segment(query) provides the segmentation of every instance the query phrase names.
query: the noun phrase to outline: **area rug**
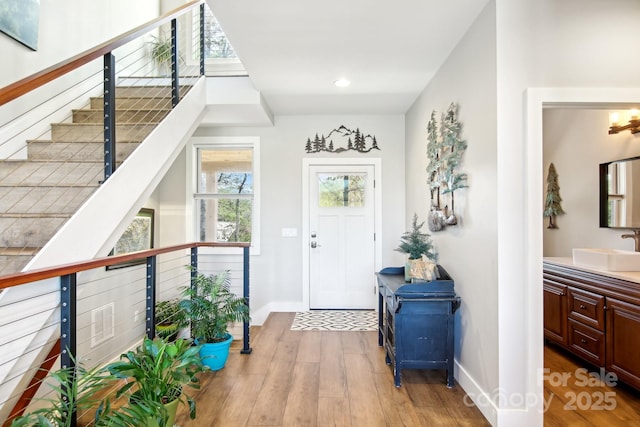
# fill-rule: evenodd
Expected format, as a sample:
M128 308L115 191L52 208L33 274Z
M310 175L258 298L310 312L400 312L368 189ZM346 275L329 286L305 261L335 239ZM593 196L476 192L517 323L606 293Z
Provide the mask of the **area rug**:
M290 330L305 331L376 331L378 328L378 316L376 311L368 310L344 311L346 310L315 310L304 312L297 312Z

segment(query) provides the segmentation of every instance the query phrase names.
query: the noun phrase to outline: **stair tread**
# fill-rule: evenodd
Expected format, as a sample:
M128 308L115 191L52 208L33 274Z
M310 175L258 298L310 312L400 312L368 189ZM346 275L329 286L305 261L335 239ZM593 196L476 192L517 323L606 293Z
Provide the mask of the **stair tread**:
M40 247L23 247L19 248L9 247L4 247L0 246L0 256L7 256L28 255L32 255L36 253L42 248Z
M27 142L28 144L32 143L36 143L40 144L42 143L59 144L79 144L77 143L86 144L104 144L104 141L87 141L77 140L64 142L51 140L52 139L35 139L33 140L28 140ZM138 140L117 140L116 143L119 144L139 144L142 142Z
M86 187L88 183L100 180L95 178L102 175L103 168L102 163L96 162L59 162L37 161L13 161L11 162L4 162L4 166L0 172L0 183L4 187L28 186L28 187L41 185L47 187L70 186Z
M70 218L72 214L63 212L57 213L4 213L0 212L0 218L28 219L37 219L60 218Z
M142 111L146 111L150 112L155 111L170 111L173 109L169 108L158 107L156 108L116 108L116 112ZM102 109L90 108L83 108L79 109L73 109L72 112L92 112L101 113L105 110Z
M98 127L102 128L104 125L101 123L89 123L91 122L81 123L64 122L60 123L55 123L51 126L67 126L74 127L87 126ZM128 123L130 122L118 123L117 121L116 125L117 127L124 126L157 126L158 122L134 122Z

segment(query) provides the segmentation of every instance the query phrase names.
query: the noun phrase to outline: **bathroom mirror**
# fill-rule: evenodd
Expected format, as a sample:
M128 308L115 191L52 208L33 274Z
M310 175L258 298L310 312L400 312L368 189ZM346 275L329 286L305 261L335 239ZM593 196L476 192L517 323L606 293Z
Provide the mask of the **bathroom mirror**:
M640 228L640 157L635 157L600 164L600 227L617 228Z

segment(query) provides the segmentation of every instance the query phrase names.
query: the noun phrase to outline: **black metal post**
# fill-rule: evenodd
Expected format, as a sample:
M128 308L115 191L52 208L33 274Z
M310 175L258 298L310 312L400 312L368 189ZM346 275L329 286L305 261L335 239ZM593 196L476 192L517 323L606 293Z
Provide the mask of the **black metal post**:
M171 45L172 43L171 55L172 73L171 71L172 79L172 107L176 108L175 107L178 103L180 99L179 86L178 63L178 53L177 30L177 19L173 19L171 22Z
M115 56L111 53L104 54L104 67L103 74L104 82L103 86L104 92L103 102L104 122L104 182L112 175L116 168L116 137L115 94Z
M197 246L191 248L190 267L191 267L190 272L190 285L192 292L195 287L195 280L197 276L198 260L198 250ZM192 329L189 334L193 337Z
M205 75L205 5L204 3L200 5L200 75L203 76Z
M191 271L191 279L194 280L197 274L198 262L198 248L196 247L192 247L191 250L191 257L190 261Z
M77 283L76 273L60 276L60 311L61 319L60 328L61 368L71 370L71 375L68 379L67 384L61 385L65 389L61 397L67 404L69 393L73 393L74 388L73 383L75 379L76 339L76 305ZM65 415L69 417L70 427L76 427L77 423L77 415L74 408L70 408L70 412ZM74 401L76 396L73 396Z
M155 336L155 317L156 295L156 256L147 257L146 266L146 305L145 312L147 337L152 340Z
M250 249L248 246L243 248L243 294L245 301L246 305L250 308L250 277L249 273L250 259ZM243 347L240 354L249 354L253 351L250 346L250 326L248 321L243 321Z

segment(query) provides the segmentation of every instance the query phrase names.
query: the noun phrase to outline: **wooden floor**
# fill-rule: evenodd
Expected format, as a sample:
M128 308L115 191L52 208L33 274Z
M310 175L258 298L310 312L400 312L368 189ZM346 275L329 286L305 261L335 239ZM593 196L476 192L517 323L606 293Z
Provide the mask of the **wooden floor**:
M384 351L377 345L377 332L290 331L294 313L272 313L263 326L251 332L252 355L242 355L233 348L225 368L215 373L207 373L202 376L202 389L189 393L197 399L197 419L190 420L184 407L180 408L176 422L178 426L289 426L302 427L325 426L467 426L471 427L490 426L478 409L465 404L465 392L457 385L451 389L446 388L444 371L403 370L402 387L394 388L391 370L385 363Z
M548 378L544 386L544 401L550 403L544 417L544 426L549 427L613 427L622 426L627 427L640 426L640 393L622 384L611 386L587 379L587 372L597 372L600 379L607 381L607 377L600 374L597 368L591 367L575 357L553 345L545 345L545 367L549 369ZM577 370L585 367L586 372ZM564 372L565 380L561 379Z

